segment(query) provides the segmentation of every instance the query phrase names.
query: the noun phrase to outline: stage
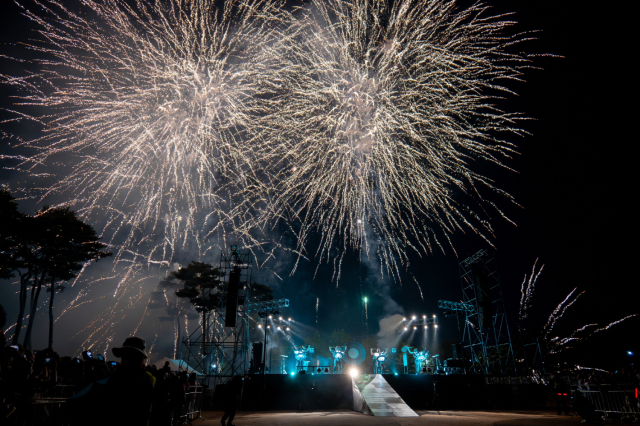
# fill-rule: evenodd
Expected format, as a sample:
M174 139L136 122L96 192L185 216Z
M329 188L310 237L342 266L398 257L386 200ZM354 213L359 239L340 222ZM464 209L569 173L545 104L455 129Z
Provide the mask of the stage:
M505 409L532 409L544 406L548 393L548 387L530 382L529 378L501 377L478 375L443 375L411 374L401 375L385 374L380 375L405 403L414 410ZM349 374L297 374L293 375L268 374L264 375L249 375L245 381L243 393L242 410L301 410L305 411L322 410L348 409L362 412L363 390L368 382L372 381L375 375L356 376L355 381ZM225 385L218 385L214 398L214 408L218 408L216 404L221 398L215 397L225 392Z

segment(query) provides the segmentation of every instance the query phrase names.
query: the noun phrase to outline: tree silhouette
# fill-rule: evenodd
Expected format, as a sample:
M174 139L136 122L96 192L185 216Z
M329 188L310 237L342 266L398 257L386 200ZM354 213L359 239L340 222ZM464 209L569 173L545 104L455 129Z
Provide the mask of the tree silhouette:
M42 286L48 284L47 290L50 294L49 309L49 338L48 347L52 349L53 337L53 308L55 293L63 289L62 283L75 277L87 262L110 256L111 252L105 251L106 245L102 243L91 226L78 219L76 214L67 207L51 208L46 207L36 212L32 222L33 228L37 235L32 234L30 240L34 243L31 247L35 252L34 265L35 269L32 292L35 288L35 296L32 300L29 322L25 336L25 347L31 347L31 333L35 317L38 299Z
M218 306L219 298L219 290L221 273L218 269L207 263L192 261L185 267L181 267L176 271L169 272L169 276L173 279L179 281L182 287L175 292L178 297L188 298L192 304L196 307L199 312L210 310Z
M19 212L13 197L4 189L0 193L0 217L2 221L0 228L1 245L0 270L3 278L11 277L16 273L20 276L19 303L19 312L12 344L18 343L26 308L27 296L30 300L29 319L23 345L30 349L32 332L37 310L39 297L43 286L50 292L49 309L49 349L53 345L53 308L55 293L63 288L61 283L75 277L85 263L111 255L91 226L78 219L75 212L66 207L50 208L46 207L37 211L34 216L28 216Z

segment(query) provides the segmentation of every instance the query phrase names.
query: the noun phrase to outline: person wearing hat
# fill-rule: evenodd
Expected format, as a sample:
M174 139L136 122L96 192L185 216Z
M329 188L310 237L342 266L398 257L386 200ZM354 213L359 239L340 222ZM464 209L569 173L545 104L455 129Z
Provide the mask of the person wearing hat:
M112 348L113 355L121 359L121 364L111 374L106 385L106 402L109 406L107 415L109 424L116 424L136 426L147 426L149 422L152 406L154 388L156 379L145 368L146 361L149 357L145 351L146 347L146 341L139 337L128 337L122 346Z

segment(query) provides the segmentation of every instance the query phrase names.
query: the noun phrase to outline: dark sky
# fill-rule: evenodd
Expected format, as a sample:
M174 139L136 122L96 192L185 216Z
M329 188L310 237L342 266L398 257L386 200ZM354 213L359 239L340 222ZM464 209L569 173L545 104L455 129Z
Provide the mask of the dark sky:
M606 8L587 8L585 2L541 0L489 1L500 12L515 12L516 28L521 31L540 30L537 40L521 45L526 52L549 53L560 57L541 57L534 63L542 70L530 70L525 75L526 83L515 83L512 87L520 96L509 100L509 108L534 119L522 125L532 135L515 140L520 152L508 165L519 172L491 169L486 172L500 187L513 195L522 208L501 204L517 227L497 217L492 221L496 231L495 250L473 235L456 234L453 239L459 258L450 249L422 258L412 257L409 270L402 278L402 285L381 279L366 263L360 263L355 254L348 256L339 288L330 283L333 266L321 267L313 281L315 264L304 265L293 277L286 277L278 286L276 297L288 297L293 304L287 313L310 325L315 324L315 303L319 297L318 328L326 334L337 328L344 328L356 335L363 333L361 287L369 298L369 332L377 333L378 321L384 314L388 295L408 314L437 314L436 301L440 299L458 300L461 296L458 261L482 248L490 249L495 254L508 312L516 316L523 276L529 274L536 257L545 266L533 301L537 323L543 323L553 308L575 287L587 291L567 313L563 323L558 323L559 333L564 335L584 324L597 322L603 325L627 315L639 312L637 298L631 296L638 280L632 278L636 255L637 213L632 206L635 165L631 114L635 112L631 72L638 73L630 64L630 30L623 24L625 11ZM623 362L627 349L638 350L637 328L640 320L635 318L591 339L590 343L579 346L567 356L585 363ZM26 35L25 21L17 18L17 6L9 3L3 6L0 33L3 53L14 49L10 44ZM443 338L456 336L454 320L441 318L440 330ZM11 306L15 295L5 289L2 293L3 304ZM2 172L3 183L16 178L15 174ZM423 301L410 273L419 281L424 297ZM536 321L527 324L534 330Z

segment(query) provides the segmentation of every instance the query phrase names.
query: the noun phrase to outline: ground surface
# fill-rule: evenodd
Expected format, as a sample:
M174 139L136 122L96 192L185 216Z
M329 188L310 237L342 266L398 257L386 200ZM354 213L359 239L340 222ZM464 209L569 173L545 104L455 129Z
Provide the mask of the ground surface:
M432 411L416 411L421 417L405 418L374 417L347 410L333 410L335 411L301 412L294 411L276 412L238 412L234 421L237 426L325 426L347 425L351 426L368 425L390 425L395 426L436 425L451 426L455 425L468 426L560 426L581 425L581 418L564 415L558 416L554 411L448 411L444 412ZM206 411L202 413L205 420L196 420L192 422L193 426L218 426L223 413L218 411Z

